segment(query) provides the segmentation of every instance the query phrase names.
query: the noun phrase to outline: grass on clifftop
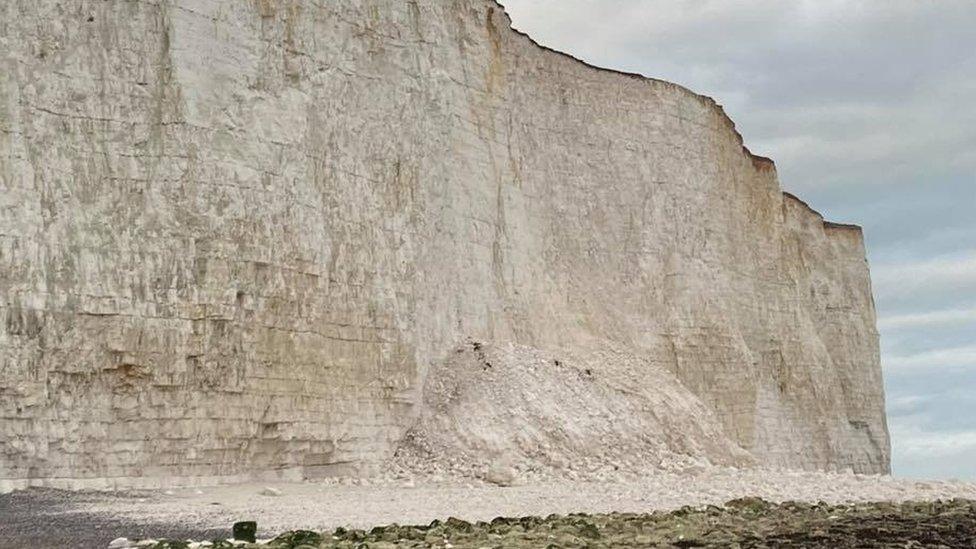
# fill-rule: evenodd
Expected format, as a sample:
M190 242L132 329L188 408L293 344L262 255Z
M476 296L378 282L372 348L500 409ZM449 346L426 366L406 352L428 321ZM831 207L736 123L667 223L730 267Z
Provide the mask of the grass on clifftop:
M456 548L520 548L737 547L814 547L833 548L858 547L976 547L976 502L965 500L923 503L842 505L787 503L778 506L753 497L731 501L724 507L686 508L670 513L550 516L546 517L498 518L490 522L471 523L453 518L423 526L384 526L367 531L339 529L328 533L301 531L284 534L266 545L250 544L245 547L301 549L339 548L420 548L431 547ZM182 542L159 542L155 549L172 549L186 547ZM227 542L217 542L211 547L226 548L235 547Z

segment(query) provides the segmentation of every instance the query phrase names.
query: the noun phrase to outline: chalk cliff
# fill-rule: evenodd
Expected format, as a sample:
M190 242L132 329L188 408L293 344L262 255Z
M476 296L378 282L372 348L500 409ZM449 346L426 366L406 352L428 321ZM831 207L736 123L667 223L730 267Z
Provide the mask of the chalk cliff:
M420 415L426 377L467 341L507 342L550 354L624 352L656 371L649 384L666 374L697 403L672 408L710 410L723 434L762 465L875 473L888 470L889 454L875 316L861 229L828 223L799 200L781 192L772 161L751 155L717 103L674 84L590 67L514 32L502 7L490 0L16 0L0 4L0 484L98 487L241 478L259 473L312 477L366 469L386 459Z

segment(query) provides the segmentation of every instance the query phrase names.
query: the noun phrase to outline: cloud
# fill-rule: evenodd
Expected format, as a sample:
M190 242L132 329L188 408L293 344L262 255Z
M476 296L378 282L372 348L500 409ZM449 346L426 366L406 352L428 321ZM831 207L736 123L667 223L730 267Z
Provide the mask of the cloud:
M892 439L893 465L895 469L907 472L908 476L916 478L954 478L976 479L976 429L937 430L915 418L903 420L895 415L890 425Z
M933 372L961 369L976 369L976 345L961 347L940 349L908 355L885 357L882 363L887 371L902 372L912 370L927 370Z
M976 308L948 310L893 315L879 318L878 327L883 331L903 330L944 325L946 324L955 325L962 323L976 323Z
M969 250L946 257L934 257L912 262L899 262L873 265L872 278L876 296L880 300L895 302L904 301L908 298L916 300L920 297L929 297L936 294L961 302L971 301L976 294L976 251Z
M911 416L924 411L931 397L916 395L910 395L893 398L889 397L887 404L888 415L892 417Z
M949 456L962 457L969 455L976 455L976 431L950 432L925 432L913 429L904 430L895 429L893 435L899 438L899 445L902 455L909 458L924 459L930 459Z
M907 471L909 477L920 478L957 478L976 479L976 437L976 430L942 431L927 430L910 424L903 425L896 421L891 426L893 445L893 464L896 469Z
M976 430L943 431L927 430L911 425L902 425L896 421L891 424L893 468L897 471L903 471L906 476L913 478L943 478L976 479Z

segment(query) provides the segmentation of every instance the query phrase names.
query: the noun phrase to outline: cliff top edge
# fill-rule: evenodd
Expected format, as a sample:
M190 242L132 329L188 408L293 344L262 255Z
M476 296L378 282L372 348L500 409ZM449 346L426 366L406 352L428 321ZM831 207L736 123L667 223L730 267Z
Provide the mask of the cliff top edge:
M652 77L639 73L600 66L586 61L566 52L542 44L526 32L516 28L510 15L501 0L490 0L501 12L508 21L508 27L511 32L527 40L536 48L571 60L589 69L671 87L696 98L716 110L734 135L741 146L744 154L750 159L757 170L775 170L775 161L770 158L752 153L749 148L745 145L743 136L738 130L735 123L725 111L722 105L710 96L698 93L683 85L663 79ZM822 219L825 229L843 229L863 231L862 227L856 224L840 223L825 220L822 214L813 208L805 201L790 192L782 191L785 199L795 200L812 213Z

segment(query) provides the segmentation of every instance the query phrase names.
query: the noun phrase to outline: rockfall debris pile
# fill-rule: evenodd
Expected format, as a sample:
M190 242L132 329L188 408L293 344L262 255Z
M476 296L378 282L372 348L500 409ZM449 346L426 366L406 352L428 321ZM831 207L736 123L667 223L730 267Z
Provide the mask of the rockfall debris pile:
M470 477L502 485L549 477L602 480L651 471L683 472L711 466L749 466L754 460L725 435L713 413L668 372L626 352L602 351L586 354L552 353L514 344L495 345L471 341L429 372L424 387L420 417L396 453L395 463L416 476Z

